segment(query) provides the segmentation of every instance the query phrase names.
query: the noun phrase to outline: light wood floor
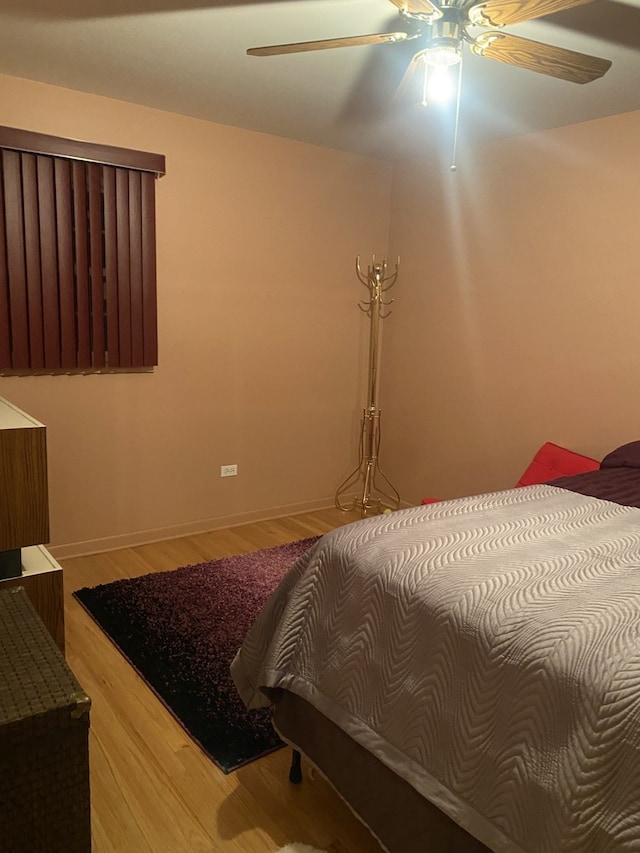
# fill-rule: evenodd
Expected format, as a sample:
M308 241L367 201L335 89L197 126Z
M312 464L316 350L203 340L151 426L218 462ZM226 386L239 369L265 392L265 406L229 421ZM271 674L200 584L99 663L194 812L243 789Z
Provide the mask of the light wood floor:
M74 589L255 550L323 533L359 517L331 509L148 545L64 561L67 661L92 701L90 747L94 853L203 853L210 850L231 853L268 853L289 842L302 842L337 853L380 853L380 847L322 778L306 774L302 786L292 786L288 781L289 750L281 750L226 776L205 756L71 596Z

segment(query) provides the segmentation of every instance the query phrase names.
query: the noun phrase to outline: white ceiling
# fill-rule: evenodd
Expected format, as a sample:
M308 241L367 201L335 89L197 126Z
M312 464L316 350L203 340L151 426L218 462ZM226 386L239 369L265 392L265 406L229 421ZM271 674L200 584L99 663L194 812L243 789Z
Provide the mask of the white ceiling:
M248 57L247 47L391 31L402 27L395 8L386 0L286 0L253 3L235 0L0 0L0 72L11 74L219 122L345 150L389 158L420 152L434 139L447 148L451 142L452 115L439 109L409 105L399 111L390 100L415 48L410 44L384 44L270 57ZM589 4L507 30L516 34L612 60L614 64L604 77L586 85L577 85L465 53L460 128L463 140L482 140L555 127L640 108L640 0L597 0Z

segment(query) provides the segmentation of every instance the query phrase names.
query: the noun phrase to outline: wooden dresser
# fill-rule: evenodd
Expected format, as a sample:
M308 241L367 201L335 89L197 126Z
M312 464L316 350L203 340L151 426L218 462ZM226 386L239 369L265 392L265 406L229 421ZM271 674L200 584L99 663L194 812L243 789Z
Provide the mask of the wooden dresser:
M64 654L64 619L62 569L43 545L49 541L48 482L47 477L46 431L44 425L6 400L0 397L0 590L23 585L31 602L60 649Z

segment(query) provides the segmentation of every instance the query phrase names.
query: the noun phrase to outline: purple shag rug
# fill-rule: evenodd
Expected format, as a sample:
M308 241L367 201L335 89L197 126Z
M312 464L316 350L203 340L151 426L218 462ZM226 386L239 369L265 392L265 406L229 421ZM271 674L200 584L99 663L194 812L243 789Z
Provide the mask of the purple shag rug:
M73 594L190 735L222 770L227 773L284 745L271 726L269 709L247 710L237 692L229 671L230 664L252 623L268 597L299 556L308 550L319 537L313 537L269 549L77 590Z

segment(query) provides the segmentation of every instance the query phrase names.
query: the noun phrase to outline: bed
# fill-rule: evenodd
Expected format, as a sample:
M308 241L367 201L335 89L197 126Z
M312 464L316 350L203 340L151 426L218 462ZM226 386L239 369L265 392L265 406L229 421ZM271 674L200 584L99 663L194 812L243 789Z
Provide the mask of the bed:
M534 485L412 508L356 522L327 534L295 564L263 608L231 666L240 695L249 707L272 705L276 730L315 764L391 853L539 853L640 851L640 442L632 442L610 453L596 471Z

